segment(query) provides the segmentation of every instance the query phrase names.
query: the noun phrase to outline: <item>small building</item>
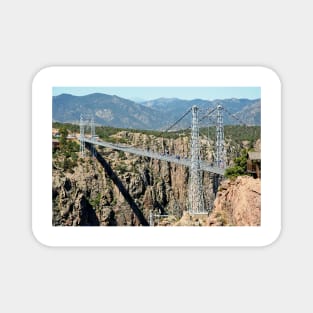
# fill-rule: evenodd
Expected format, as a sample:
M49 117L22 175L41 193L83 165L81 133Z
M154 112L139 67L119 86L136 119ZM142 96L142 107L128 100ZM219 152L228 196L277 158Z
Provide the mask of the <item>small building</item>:
M253 175L253 177L257 178L261 178L261 152L255 152L249 151L247 157L247 172Z
M53 152L58 149L59 149L60 145L59 140L55 139L52 139L52 146Z

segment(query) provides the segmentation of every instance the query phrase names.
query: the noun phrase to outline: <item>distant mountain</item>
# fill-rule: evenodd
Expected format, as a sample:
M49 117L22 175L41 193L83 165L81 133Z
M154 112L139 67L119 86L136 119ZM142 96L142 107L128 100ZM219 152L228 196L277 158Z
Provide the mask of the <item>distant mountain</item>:
M217 99L212 101L200 99L185 100L174 98L160 98L144 102L141 104L162 113L166 113L166 116L169 123L176 120L193 105L197 105L200 109L200 116L209 110L214 109L219 103L228 111L224 113L224 124L229 125L238 124L238 119L250 125L260 125L261 120L260 116L261 108L261 103L260 99L238 99L234 98L230 99ZM189 127L191 121L184 120L178 125L181 127ZM230 116L234 114L234 117Z
M260 125L261 119L260 115L261 105L260 99L251 100L249 99L219 99L211 101L200 99L186 100L175 98L160 98L139 103L113 95L96 93L83 96L75 96L68 94L64 94L57 96L53 96L53 121L78 123L81 115L89 116L93 115L96 124L118 127L141 129L163 129L169 126L184 114L192 105L197 105L200 109L199 114L200 118L207 112L220 104L225 108L224 119L224 124L238 124L238 119L250 125ZM177 126L177 128L189 128L191 123L191 118L185 117ZM204 123L199 126L205 126ZM208 121L205 118L204 122ZM227 114L228 111L231 115Z
M245 121L246 124L251 125L261 125L261 102L259 99L258 101L248 104L245 106L239 111L233 115L239 118L241 119L239 120Z
M134 102L117 96L113 96L99 93L95 93L84 96L75 96L67 94L63 94L53 97L53 121L78 123L80 119L80 115L89 116L94 115L95 123L98 124L117 127L145 129L155 129L159 127L163 119L152 109Z
M189 101L176 98L158 98L158 99L142 102L142 105L155 109L159 111L168 112L170 112L177 109L180 111L187 108L189 104Z
M147 101L148 100L138 97L130 97L129 100L130 100L137 103L142 103Z

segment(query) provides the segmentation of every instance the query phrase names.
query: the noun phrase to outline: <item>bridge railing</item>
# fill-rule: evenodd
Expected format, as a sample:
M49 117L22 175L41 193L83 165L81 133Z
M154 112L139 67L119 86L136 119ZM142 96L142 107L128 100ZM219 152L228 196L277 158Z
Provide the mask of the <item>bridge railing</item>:
M98 145L110 148L116 150L124 151L125 152L147 157L161 160L178 164L189 167L191 166L191 162L189 158L185 158L179 157L175 155L166 154L162 154L155 152L153 152L139 148L134 147L121 144L117 144L93 139L84 137L84 141L91 144ZM200 170L215 173L220 175L224 175L225 169L214 166L210 163L206 161L202 160L200 163Z

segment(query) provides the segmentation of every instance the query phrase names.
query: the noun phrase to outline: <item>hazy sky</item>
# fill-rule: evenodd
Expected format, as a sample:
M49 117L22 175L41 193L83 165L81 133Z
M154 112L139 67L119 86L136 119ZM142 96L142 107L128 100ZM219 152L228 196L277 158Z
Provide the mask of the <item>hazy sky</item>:
M163 97L168 98L192 99L201 98L199 99L210 100L232 98L243 98L254 99L261 98L261 87L170 87L166 87L53 87L53 95L55 96L64 93L81 96L93 93L103 93L111 95L117 95L117 96L129 99L135 99L150 100Z

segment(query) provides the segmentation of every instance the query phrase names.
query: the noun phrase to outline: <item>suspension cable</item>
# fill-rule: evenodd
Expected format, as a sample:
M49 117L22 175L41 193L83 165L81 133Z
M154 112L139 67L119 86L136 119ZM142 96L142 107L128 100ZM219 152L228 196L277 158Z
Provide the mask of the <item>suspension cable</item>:
M189 108L183 115L182 117L181 117L170 126L165 130L162 132L167 132L171 129L183 119L187 114L191 112L191 108Z
M217 108L216 106L214 109L213 109L208 113L207 114L208 116L212 114Z
M239 120L239 123L246 127L247 125L246 123L241 120L241 119L237 117L233 114L231 113L224 107L224 111L230 116L237 120L238 122Z
M205 119L206 118L210 119L212 121L210 118L210 115L217 109L215 108L213 109L209 112L204 115L199 121L199 123Z

